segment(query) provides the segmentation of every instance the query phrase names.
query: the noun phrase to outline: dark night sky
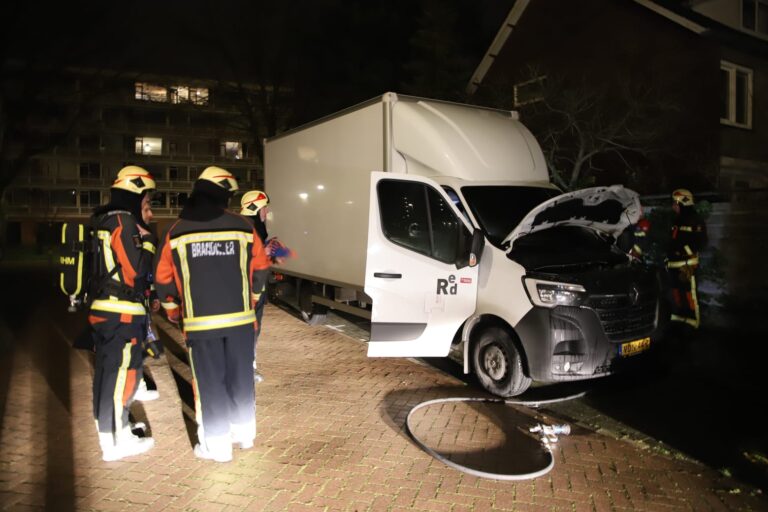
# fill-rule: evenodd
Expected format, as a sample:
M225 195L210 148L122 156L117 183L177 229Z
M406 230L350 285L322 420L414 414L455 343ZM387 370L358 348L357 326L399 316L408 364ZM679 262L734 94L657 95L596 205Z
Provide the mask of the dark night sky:
M421 91L413 84L429 71L441 72L457 81L452 91L467 81L514 2L510 0L295 0L290 2L238 1L140 1L129 2L51 3L47 6L18 2L4 17L10 21L3 37L6 52L30 54L60 63L88 64L94 67L219 79L250 78L280 81L323 98L330 109L348 105L390 90L402 92L409 87L427 95L444 96L451 93L439 90Z

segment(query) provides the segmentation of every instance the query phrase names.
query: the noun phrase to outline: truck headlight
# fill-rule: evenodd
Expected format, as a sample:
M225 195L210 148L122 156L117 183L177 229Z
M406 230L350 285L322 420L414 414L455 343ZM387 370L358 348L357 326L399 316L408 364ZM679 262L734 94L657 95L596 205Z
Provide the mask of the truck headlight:
M586 291L583 286L575 284L546 281L532 278L525 278L524 281L529 298L534 305L544 307L552 308L558 306L578 306L582 304L586 298Z

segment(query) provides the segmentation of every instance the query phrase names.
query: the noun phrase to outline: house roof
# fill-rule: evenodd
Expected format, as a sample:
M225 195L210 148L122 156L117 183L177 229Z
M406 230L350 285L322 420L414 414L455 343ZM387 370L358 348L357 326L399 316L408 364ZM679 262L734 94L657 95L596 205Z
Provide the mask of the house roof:
M768 41L730 27L689 8L685 2L669 0L625 0L641 6L698 35L713 39L722 45L734 48L755 55L768 58ZM526 10L534 0L517 0L511 9L493 41L473 73L466 88L466 92L471 95L477 90L494 62L498 54L504 46Z

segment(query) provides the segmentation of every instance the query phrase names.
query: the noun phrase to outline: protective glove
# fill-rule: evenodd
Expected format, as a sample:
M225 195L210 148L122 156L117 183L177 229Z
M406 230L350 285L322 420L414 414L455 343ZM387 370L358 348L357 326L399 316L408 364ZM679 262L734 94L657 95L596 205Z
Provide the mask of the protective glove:
M275 237L274 237L266 241L265 248L265 252L272 262L278 264L282 263L285 259L294 258L296 257L296 253L287 247L281 241Z

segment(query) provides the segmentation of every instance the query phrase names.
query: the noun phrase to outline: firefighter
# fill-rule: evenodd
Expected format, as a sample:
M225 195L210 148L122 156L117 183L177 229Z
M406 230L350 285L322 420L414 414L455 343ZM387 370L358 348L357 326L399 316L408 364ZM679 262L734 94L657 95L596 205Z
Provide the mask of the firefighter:
M673 313L670 317L672 321L683 323L695 329L699 327L700 321L700 313L697 292L696 273L699 263L699 253L705 246L707 241L706 226L701 218L694 208L694 197L688 189L678 189L672 192L672 206L675 216L671 229L671 240L669 245L666 265L670 275Z
M218 167L207 167L194 184L193 191L178 219L169 229L161 242L155 274L155 283L161 303L170 321L180 323L189 353L193 379L198 442L193 451L197 457L226 463L232 459L232 444L237 443L243 449L252 448L256 431L255 404L253 373L256 293L262 289L269 265L262 243L252 224L244 217L226 210L228 203L238 186L232 174Z
M151 201L142 202L141 221L140 225L149 232L143 239L142 247L147 253L146 257L151 261L153 260L156 252L157 240L157 236L151 232L150 227L151 222L154 216L151 207ZM147 355L154 358L159 358L161 351L161 347L152 329L149 320L151 315L147 315L146 335L143 344L143 355L146 360ZM147 299L146 307L152 313L157 313L161 307L156 293L152 274L149 274L147 281L149 288L144 292ZM155 389L149 389L146 382L146 376L140 380L134 399L138 401L151 401L159 398L159 392Z
M645 218L641 218L634 226L633 231L633 242L632 247L629 252L630 255L642 261L648 258L648 248L650 244L649 239L649 235L651 224L649 220Z
M269 198L265 192L258 190L246 192L241 199L241 209L240 214L251 219L262 244L266 244L268 237L266 226L266 221L268 210ZM263 381L263 375L257 370L256 350L261 329L262 324L263 310L267 295L264 287L255 294L256 300L256 305L255 310L258 326L257 324L254 341L254 360L253 364L254 374L254 381L258 383Z
M650 228L650 223L646 218L642 218L635 224L630 226L621 233L616 242L620 248L634 258L643 261L648 257L647 253L649 244L648 235Z
M95 347L95 367L93 385L93 409L104 461L110 461L145 452L154 445L153 438L134 436L129 421L129 409L142 376L142 346L146 329L147 314L144 303L144 297L147 286L147 276L151 269L152 259L142 247L149 232L142 220L142 206L150 202L150 193L155 187L155 180L145 169L135 166L127 166L120 170L111 188L109 203L96 209L91 220L100 247L97 260L93 262L95 279L89 316Z

